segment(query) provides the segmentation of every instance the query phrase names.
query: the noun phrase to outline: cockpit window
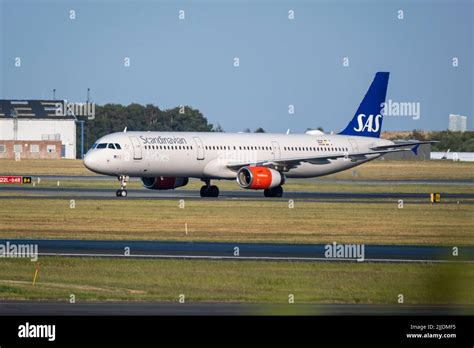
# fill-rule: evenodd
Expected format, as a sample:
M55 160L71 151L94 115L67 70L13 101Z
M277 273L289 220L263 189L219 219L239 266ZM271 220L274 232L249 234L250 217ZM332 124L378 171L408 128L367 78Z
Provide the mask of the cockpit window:
M115 147L113 143L109 143L108 146L109 149L115 149Z
M99 144L98 144L96 148L98 149L102 149L107 147L107 143L101 143Z
M92 147L92 149L95 149L96 148L98 144L96 143L94 143Z
M120 151L121 147L118 143L115 143L116 150L117 149L119 149Z

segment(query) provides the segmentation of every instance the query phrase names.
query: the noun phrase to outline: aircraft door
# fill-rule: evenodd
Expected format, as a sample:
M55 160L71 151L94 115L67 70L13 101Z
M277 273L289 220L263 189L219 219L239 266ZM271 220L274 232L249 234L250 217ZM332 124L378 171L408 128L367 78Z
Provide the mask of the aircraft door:
M133 147L133 159L136 160L141 160L142 158L142 146L140 140L136 137L130 137Z
M359 152L359 150L358 145L356 140L352 138L350 138L348 139L354 153L355 152Z
M272 141L273 156L275 160L280 159L281 155L279 143L275 141Z
M194 140L197 148L197 160L204 160L205 156L204 151L204 147L202 141L199 137L193 137Z

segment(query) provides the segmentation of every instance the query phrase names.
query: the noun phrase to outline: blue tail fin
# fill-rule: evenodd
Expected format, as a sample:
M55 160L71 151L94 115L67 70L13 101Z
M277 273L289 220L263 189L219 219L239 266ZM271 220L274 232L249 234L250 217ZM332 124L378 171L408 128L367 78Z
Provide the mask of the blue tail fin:
M362 136L379 138L380 136L383 118L382 111L385 101L389 77L389 72L377 72L373 81L353 118L343 131L338 134L345 135Z

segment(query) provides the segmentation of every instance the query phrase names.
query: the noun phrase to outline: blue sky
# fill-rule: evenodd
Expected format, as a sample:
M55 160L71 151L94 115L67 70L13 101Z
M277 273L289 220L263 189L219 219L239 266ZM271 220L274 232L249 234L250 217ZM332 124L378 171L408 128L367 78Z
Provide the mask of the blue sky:
M383 130L447 129L449 113L468 115L468 129L473 129L473 1L438 1L262 1L78 1L0 0L0 99L51 98L54 87L57 96L74 102L85 101L88 86L95 103L152 103L163 109L183 104L199 109L213 123L219 123L227 132L260 127L272 132L299 132L321 126L327 131L340 131L348 123L377 71L391 71L387 97L396 102L420 102L421 116L417 121L410 117L385 117ZM453 56L459 59L459 67L452 67ZM295 106L295 113L290 115L287 108L290 104ZM240 67L234 67L234 57L240 57ZM349 57L349 67L343 67L343 57ZM185 11L185 21L178 18L180 9ZM288 19L288 10L294 10L294 20ZM398 19L398 10L404 10L404 20ZM124 67L125 57L130 57L130 67ZM21 59L21 67L14 67L17 56ZM69 19L71 9L75 11L76 19Z

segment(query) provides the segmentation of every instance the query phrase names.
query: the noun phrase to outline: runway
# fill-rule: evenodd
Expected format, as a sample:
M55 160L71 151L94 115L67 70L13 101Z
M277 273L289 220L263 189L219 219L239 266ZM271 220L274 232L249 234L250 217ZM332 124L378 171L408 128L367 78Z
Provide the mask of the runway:
M173 316L206 315L332 315L431 315L472 315L474 311L474 306L466 305L409 305L399 304L395 305L377 304L264 304L238 303L210 303L206 302L198 303L154 302L79 302L74 303L54 301L0 301L0 316L88 316L92 315L113 316L153 316L160 315Z
M211 242L178 242L156 241L116 241L82 240L0 239L0 244L29 244L38 245L39 256L99 257L103 257L163 259L196 259L219 260L237 260L312 261L339 262L343 261L358 262L431 262L438 263L455 262L474 263L474 247L459 247L458 256L453 256L452 247L431 246L395 245L364 245L363 255L355 253L345 257L327 257L326 252L329 247L324 244L290 244L268 243L233 243Z
M0 192L7 193L11 193L11 195L0 195L0 199L56 199L119 200L137 200L150 199L159 200L182 199L202 199L197 190L174 190L158 191L142 189L128 189L128 196L125 198L117 198L115 195L115 190L107 188L86 188L51 187L25 186L1 186ZM263 197L263 193L259 191L248 190L244 191L231 190L229 191L221 191L219 198L203 198L207 200L262 200L269 201L295 199L318 202L329 202L338 201L348 203L380 203L390 201L397 202L399 199L408 200L413 203L429 203L429 194L420 192L395 193L389 192L366 193L356 192L319 192L289 191L285 192L282 198L267 198ZM474 194L468 193L442 193L442 199L444 203L455 204L460 200L464 204L474 204Z
M94 187L94 183L108 181L118 184L114 177L97 175L92 176L42 175L32 177L34 183L38 183L39 178L43 184L31 185L26 184L16 186L0 185L0 199L46 199L50 200L60 199L117 200L114 188ZM294 199L318 202L371 203L396 202L400 199L407 200L411 203L429 203L429 193L416 191L402 193L389 191L389 192L327 192L287 191L286 189L282 198L271 198L272 201ZM371 185L392 187L390 186L409 185L415 188L430 185L473 186L474 181L470 180L375 180L311 178L304 180L315 185L335 184L340 185ZM127 197L120 200L144 200L196 199L201 200L198 190L182 189L158 191L141 188L129 188ZM216 198L203 198L207 200L268 200L261 191L247 190L227 190L221 189L220 197ZM459 202L465 204L474 204L474 193L442 193L442 202L448 204L455 204ZM58 181L63 185L69 181L81 181L90 182L90 186L78 187L50 186ZM140 182L140 178L131 178L130 182ZM49 186L43 186L45 181L49 181Z

